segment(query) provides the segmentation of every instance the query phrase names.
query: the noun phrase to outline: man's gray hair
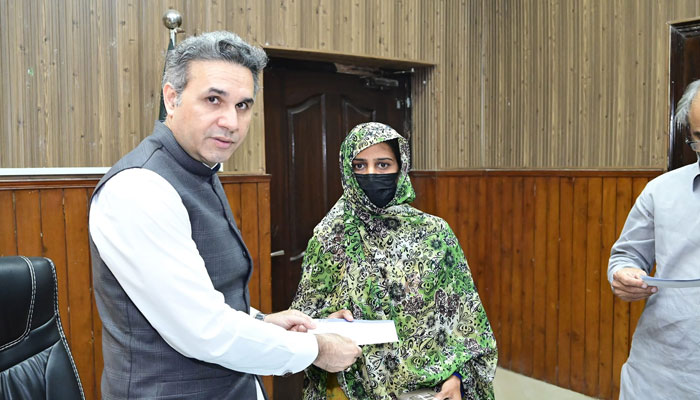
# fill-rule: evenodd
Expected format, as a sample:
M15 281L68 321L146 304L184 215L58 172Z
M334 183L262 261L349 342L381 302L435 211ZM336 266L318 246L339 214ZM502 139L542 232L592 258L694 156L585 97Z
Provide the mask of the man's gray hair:
M248 68L252 73L254 85L254 95L259 90L259 74L267 63L268 59L266 54L262 48L250 45L235 34L227 31L216 31L190 37L181 42L167 55L162 83L163 88L167 82L171 84L177 94L178 101L189 80L189 64L193 61L228 61Z
M674 118L674 122L677 129L684 129L685 127L689 127L689 116L691 104L697 95L700 88L700 78L690 83L686 88L680 100L678 101Z

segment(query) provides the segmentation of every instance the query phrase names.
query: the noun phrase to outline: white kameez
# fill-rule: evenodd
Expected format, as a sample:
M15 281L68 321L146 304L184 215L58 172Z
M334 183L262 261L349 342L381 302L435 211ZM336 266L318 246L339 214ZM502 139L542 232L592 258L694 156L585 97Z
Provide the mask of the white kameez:
M620 237L612 248L607 277L612 283L612 276L619 268L630 267L640 268L650 274L656 262L655 277L669 279L685 279L700 278L700 178L700 168L698 164L693 164L662 175L649 182L636 201L628 217ZM658 292L650 296L634 333L630 355L621 372L620 400L659 399L700 399L700 288L659 288Z

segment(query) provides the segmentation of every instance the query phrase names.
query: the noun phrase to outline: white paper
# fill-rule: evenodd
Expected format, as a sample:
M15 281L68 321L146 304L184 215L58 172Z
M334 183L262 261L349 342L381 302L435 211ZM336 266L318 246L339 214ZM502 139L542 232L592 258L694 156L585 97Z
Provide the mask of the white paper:
M344 319L316 319L315 322L318 328L308 331L314 334L335 333L350 338L359 345L386 343L399 341L393 320L355 320L351 322Z
M642 276L641 279L646 282L650 286L674 288L700 287L700 278L696 279L666 279L658 278L647 276Z
M421 389L409 392L399 395L398 400L433 400L436 398L436 394L435 390L429 389Z

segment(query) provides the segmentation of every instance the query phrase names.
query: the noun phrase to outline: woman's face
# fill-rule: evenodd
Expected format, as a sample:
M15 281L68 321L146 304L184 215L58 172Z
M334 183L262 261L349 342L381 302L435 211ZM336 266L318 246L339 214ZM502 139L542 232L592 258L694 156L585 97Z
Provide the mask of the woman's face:
M399 165L390 145L384 141L371 146L361 151L352 162L353 172L357 174L386 174L399 172Z

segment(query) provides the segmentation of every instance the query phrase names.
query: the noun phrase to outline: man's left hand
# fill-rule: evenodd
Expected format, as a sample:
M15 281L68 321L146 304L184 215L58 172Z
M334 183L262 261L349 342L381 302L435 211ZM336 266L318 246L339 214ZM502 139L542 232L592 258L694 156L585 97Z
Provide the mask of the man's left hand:
M270 314L265 317L264 321L270 323L277 325L287 330L299 332L306 332L310 329L316 328L316 325L311 317L297 310L293 310L289 309L281 312Z
M435 395L435 400L443 400L448 399L453 400L457 400L461 399L461 393L460 389L461 381L457 376L453 375L449 378L442 384L441 391Z

